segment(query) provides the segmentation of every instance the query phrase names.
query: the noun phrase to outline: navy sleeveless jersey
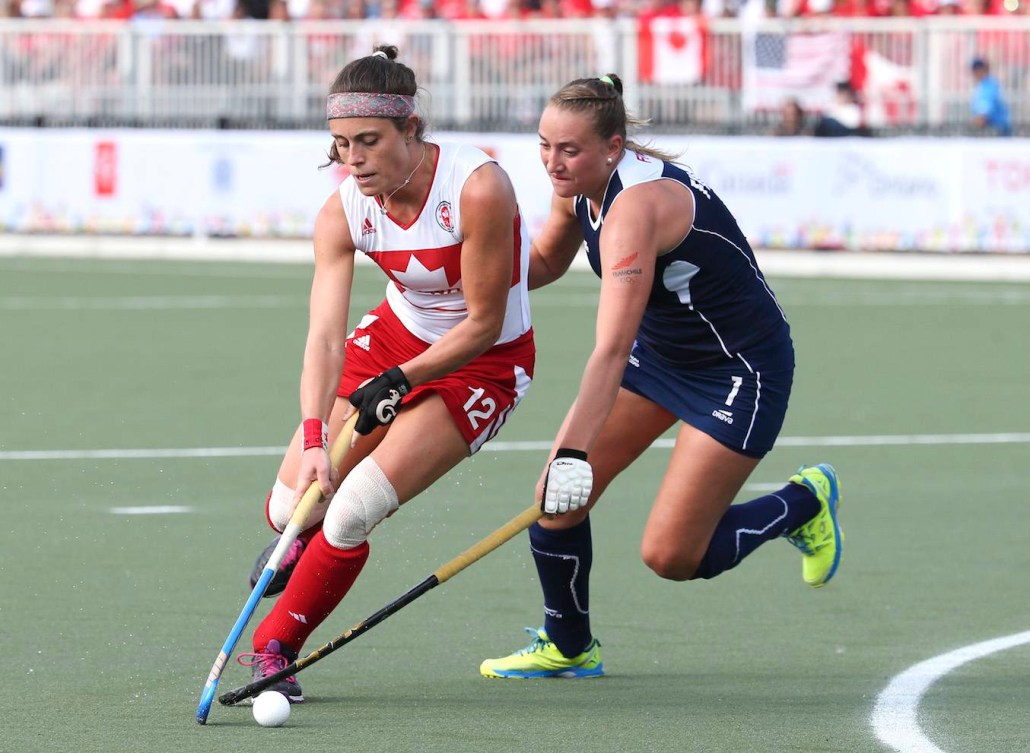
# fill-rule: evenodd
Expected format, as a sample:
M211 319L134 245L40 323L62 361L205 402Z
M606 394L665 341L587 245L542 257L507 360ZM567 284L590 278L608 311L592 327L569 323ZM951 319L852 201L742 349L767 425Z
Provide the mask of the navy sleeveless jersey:
M669 252L657 258L653 287L636 337L639 343L671 364L686 367L704 366L777 351L790 344L790 331L785 316L757 264L754 254L733 216L712 189L696 178L689 168L626 150L606 189L599 218L595 219L584 196L576 196L575 210L583 229L590 265L600 278L599 239L607 211L622 191L645 182L666 179L679 182L694 194L695 219L685 239Z

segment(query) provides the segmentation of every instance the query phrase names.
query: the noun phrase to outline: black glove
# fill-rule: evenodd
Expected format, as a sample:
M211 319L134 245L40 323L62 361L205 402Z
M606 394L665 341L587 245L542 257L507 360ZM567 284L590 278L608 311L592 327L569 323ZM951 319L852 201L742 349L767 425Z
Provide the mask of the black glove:
M377 427L389 424L396 416L402 398L411 391L411 387L405 376L399 367L393 367L367 382L352 393L349 399L350 403L358 409L359 415L354 429L358 434L367 435Z

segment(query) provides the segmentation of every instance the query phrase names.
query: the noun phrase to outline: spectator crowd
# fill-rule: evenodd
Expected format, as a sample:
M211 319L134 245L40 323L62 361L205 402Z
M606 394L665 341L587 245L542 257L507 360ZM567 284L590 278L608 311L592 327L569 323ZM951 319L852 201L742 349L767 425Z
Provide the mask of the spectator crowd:
M636 19L639 82L670 86L668 98L651 109L657 123L700 121L684 104L684 87L699 84L712 90L739 92L749 86L743 44L753 44L756 52L750 65L757 75L790 76L798 71L770 71L768 65L808 59L809 86L786 92L752 77L752 91L768 98L748 105L751 112L777 117L776 135L869 135L878 128L917 126L928 114L920 109L921 85L912 24L907 30L895 25L883 32L842 35L831 30L797 35L806 38L806 52L792 55L793 33L773 33L765 40L727 42L713 32L713 19L756 18L924 18L952 16L994 18L998 23L966 33L954 28L941 38L947 49L937 56L937 86L955 94L944 106L946 123L963 123L969 133L1009 135L1026 121L1030 107L1030 33L1022 23L1007 24L1003 19L1030 15L1030 0L0 0L0 19L106 19L134 22L189 20L360 21L591 19ZM14 35L0 44L0 72L34 86L66 77L70 67L93 66L115 86L119 80L113 39L99 39L78 58L61 34ZM202 45L219 47L203 58L221 60L225 80L266 80L268 56L248 33L227 33L225 40L197 40L192 44L165 42L152 74L153 83L196 80L194 60ZM504 63L523 72L552 57L540 33L476 43L470 54L485 61L484 69ZM335 68L341 53L340 36L310 30L306 32L309 75L322 87L321 72ZM612 71L611 52L619 47L611 25L598 25L592 41L598 66ZM428 51L415 44L408 52L428 65ZM496 121L495 103L477 117ZM957 101L972 91L972 101Z
M748 3L759 3L762 15L773 17L802 17L826 15L841 17L919 17L931 15L1000 16L1017 14L1030 15L1030 0L0 0L0 18L61 18L130 20L140 18L211 20L246 19L296 20L423 19L466 20L474 19L639 18L692 15L703 18L738 17Z

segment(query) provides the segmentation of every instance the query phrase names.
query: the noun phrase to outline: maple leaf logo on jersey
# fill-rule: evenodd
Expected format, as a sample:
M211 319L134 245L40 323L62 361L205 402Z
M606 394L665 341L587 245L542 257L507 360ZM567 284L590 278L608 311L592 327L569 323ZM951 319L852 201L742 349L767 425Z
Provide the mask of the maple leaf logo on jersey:
M361 232L363 236L370 234L377 232L376 231L369 218L365 217L362 223L362 228Z
M461 277L460 244L447 247L406 251L375 251L367 253L395 282L403 288L436 295L454 292L459 286Z
M432 269L424 265L417 255L412 254L405 269L394 271L393 275L397 282L406 288L427 292L447 291L452 287L447 278L446 268L442 266Z
M436 208L436 219L441 228L448 232L453 232L454 228L452 216L452 210L450 202L446 201L441 201Z

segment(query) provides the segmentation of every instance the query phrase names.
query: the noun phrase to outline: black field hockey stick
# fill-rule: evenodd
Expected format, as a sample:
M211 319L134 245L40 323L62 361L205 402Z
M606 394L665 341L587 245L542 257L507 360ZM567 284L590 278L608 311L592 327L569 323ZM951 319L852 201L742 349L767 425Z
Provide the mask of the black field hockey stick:
M535 504L438 569L427 578L398 598L335 638L309 654L291 663L279 671L247 685L222 694L218 700L223 705L232 705L258 694L263 690L315 663L353 640L435 587L449 579L526 529L541 517L540 505Z

